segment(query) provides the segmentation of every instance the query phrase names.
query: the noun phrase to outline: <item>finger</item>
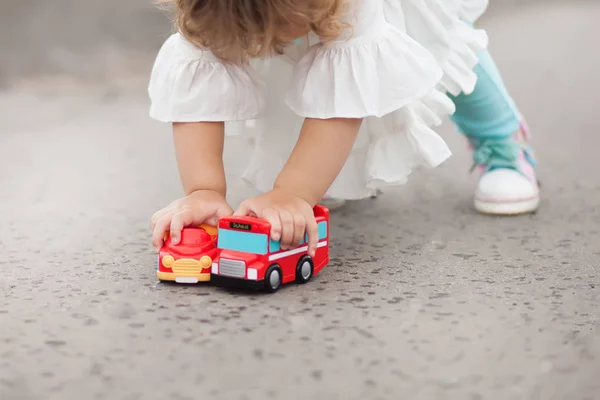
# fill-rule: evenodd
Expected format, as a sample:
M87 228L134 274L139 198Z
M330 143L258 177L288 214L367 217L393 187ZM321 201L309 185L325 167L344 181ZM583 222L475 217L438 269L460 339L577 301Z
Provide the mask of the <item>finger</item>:
M280 211L279 216L281 223L281 244L283 249L286 250L290 248L293 242L294 236L294 221L293 217L291 213L287 211Z
M165 233L169 230L171 221L171 214L165 215L157 221L155 226L153 230L152 240L152 244L155 249L158 250L163 246Z
M301 215L296 215L294 218L294 234L292 243L295 247L299 245L301 243L306 231L306 221L304 217L300 214Z
M181 237L181 232L184 228L193 224L196 222L199 224L204 222L200 215L196 215L196 219L193 213L189 210L184 210L175 214L172 218L170 225L170 230L171 242L175 245L179 244Z
M230 204L225 203L218 208L216 214L217 218L226 217L233 215L234 211L233 210L229 205Z
M266 220L271 226L271 239L276 242L278 242L281 240L282 228L280 218L278 212L272 209L265 209L262 214L262 218Z
M227 204L224 204L217 209L215 214L210 216L208 216L204 222L205 223L210 226L217 227L219 222L220 218L232 216L234 213L233 209Z
M312 215L312 211L311 214L306 221L306 227L308 235L308 253L311 257L315 257L318 246L319 236L318 230L318 226L313 213Z
M251 213L258 214L254 209L252 203L248 201L243 201L233 215L236 216L247 216Z
M204 221L204 223L212 227L218 227L218 223L220 218L216 216L211 216Z
M151 219L152 229L155 227L157 222L166 214L170 211L168 208L164 208L154 213Z
M157 211L151 218L152 225L153 229L154 227L158 221L159 220L164 216L169 213L173 214L177 207L180 203L180 200L178 200L173 202L166 207Z

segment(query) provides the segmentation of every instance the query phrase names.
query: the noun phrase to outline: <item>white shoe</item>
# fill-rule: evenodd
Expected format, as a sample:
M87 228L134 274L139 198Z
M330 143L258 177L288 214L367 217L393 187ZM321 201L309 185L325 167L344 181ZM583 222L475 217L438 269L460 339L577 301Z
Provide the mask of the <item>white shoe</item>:
M532 181L520 172L512 169L501 168L490 171L483 174L479 182L475 197L475 208L482 213L496 215L514 215L534 212L538 208L540 201L539 189L537 183Z
M520 131L512 138L508 140L491 140L475 146L474 160L482 173L475 196L475 209L482 213L496 215L516 215L534 212L538 209L540 202L540 192L535 169L536 161L532 149L527 145L528 133L527 127L523 124Z

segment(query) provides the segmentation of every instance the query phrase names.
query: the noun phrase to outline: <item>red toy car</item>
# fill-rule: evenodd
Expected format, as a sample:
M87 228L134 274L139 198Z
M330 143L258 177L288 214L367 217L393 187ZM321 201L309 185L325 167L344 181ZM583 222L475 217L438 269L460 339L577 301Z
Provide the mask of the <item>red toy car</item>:
M269 223L263 220L247 217L231 217L223 218L219 221L218 238L218 246L219 253L212 263L211 282L219 286L233 286L256 289L263 289L269 292L276 292L282 285L294 281L301 284L309 282L329 261L329 212L325 207L317 206L314 210L318 225L319 241L316 256L312 259L307 253L308 247L305 239L296 249L281 251L279 242L275 242L270 239L271 227Z
M185 228L181 234L181 240L179 244L175 245L171 244L171 239L167 237L164 245L159 252L157 274L158 279L162 281L174 281L178 283L185 283L192 284L210 280L210 274L213 261L218 256L217 241L217 229L203 224L200 228Z

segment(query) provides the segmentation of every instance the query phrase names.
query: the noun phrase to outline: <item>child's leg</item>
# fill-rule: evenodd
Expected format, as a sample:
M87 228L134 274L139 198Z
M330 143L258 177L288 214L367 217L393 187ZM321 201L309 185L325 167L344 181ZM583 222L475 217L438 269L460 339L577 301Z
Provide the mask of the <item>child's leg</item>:
M457 110L452 118L460 131L467 136L473 147L474 163L480 167L484 173L480 181L475 200L477 209L485 213L498 214L516 214L534 211L539 203L539 193L535 175L533 154L527 145L521 117L503 82L496 66L488 52L479 53L480 64L474 69L478 76L478 82L473 93L469 95L462 95L453 98Z
M456 113L451 117L459 130L470 138L481 139L494 138L498 139L511 137L520 127L520 117L513 100L508 94L498 70L488 51L478 54L480 61L474 70L478 77L478 81L473 93L469 95L461 95L453 98L456 105Z

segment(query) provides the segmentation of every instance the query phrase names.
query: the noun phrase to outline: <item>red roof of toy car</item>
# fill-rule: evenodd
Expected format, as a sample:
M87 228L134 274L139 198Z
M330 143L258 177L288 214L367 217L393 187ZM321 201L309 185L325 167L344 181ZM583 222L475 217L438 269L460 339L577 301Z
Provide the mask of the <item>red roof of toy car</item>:
M184 228L181 233L181 239L180 243L176 245L172 245L170 236L166 241L162 251L166 251L170 253L184 255L199 255L211 250L216 247L215 237L213 237L202 228Z

